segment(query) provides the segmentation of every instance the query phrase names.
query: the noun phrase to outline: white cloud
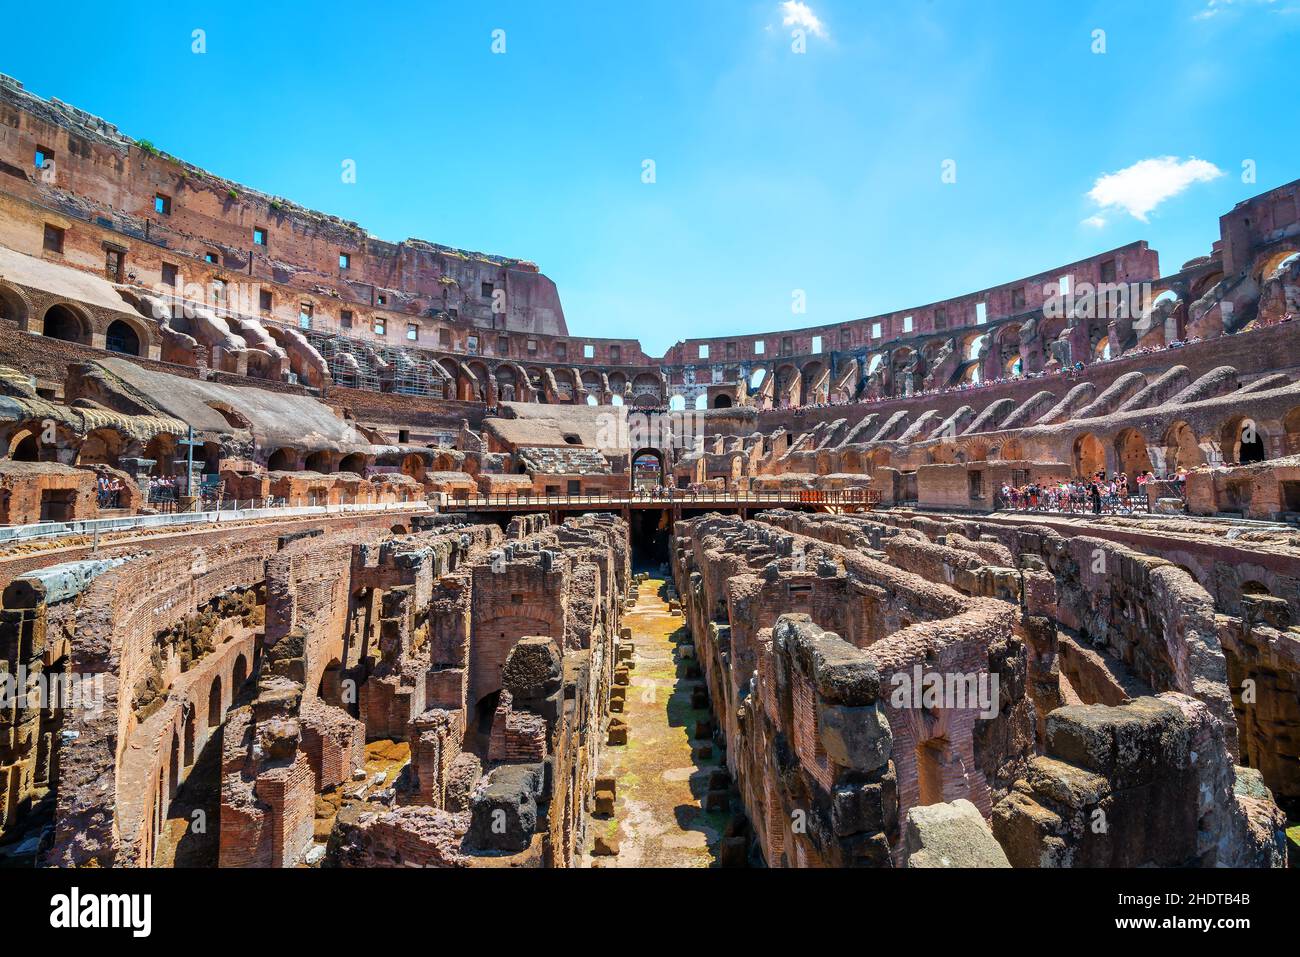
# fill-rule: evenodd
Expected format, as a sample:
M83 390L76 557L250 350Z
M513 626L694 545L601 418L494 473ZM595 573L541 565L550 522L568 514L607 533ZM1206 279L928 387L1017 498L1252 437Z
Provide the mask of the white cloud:
M824 24L809 6L800 0L786 0L780 5L783 16L783 25L787 27L794 26L801 28L819 38L826 39L829 35Z
M1094 214L1081 221L1082 225L1098 229L1105 227L1107 220L1102 216L1098 214Z
M1206 0L1206 5L1192 17L1196 20L1206 20L1211 19L1231 8L1262 7L1268 8L1279 14L1288 14L1294 12L1298 8L1280 3L1276 0Z
M1191 157L1185 160L1172 156L1143 159L1124 169L1100 176L1087 195L1101 210L1121 208L1140 221L1147 222L1148 216L1159 204L1183 192L1195 183L1212 181L1224 175L1223 171L1210 162Z

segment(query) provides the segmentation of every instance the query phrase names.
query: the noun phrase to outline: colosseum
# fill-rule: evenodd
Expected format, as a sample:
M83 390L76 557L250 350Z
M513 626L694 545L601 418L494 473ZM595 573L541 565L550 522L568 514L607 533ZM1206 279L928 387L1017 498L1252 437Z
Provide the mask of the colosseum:
M54 868L1285 867L1300 854L1300 255L1300 179L1226 209L1205 254L1173 269L1140 241L941 301L810 329L689 339L654 357L634 340L571 333L556 285L532 262L415 239L385 242L360 225L204 171L80 109L0 76L0 864Z

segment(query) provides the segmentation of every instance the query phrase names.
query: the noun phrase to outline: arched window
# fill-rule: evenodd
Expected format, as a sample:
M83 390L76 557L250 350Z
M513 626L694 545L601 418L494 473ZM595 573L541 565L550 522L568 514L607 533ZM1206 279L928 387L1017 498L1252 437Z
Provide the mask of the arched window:
M66 306L56 304L46 312L43 325L43 333L48 337L73 342L84 342L85 338L84 327L80 319L73 310Z
M208 724L209 728L215 727L221 724L223 719L223 703L222 686L220 676L214 679L210 689L208 705Z
M137 356L141 354L139 337L131 325L122 320L115 320L107 327L105 345L109 351Z

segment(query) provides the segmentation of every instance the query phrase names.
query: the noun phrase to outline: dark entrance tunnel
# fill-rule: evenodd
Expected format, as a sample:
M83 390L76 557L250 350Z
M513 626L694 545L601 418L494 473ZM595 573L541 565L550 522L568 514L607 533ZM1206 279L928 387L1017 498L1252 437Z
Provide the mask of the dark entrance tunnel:
M632 562L635 568L649 568L656 569L669 560L669 538L671 534L671 512L667 509L637 509L632 512L630 532L631 536Z

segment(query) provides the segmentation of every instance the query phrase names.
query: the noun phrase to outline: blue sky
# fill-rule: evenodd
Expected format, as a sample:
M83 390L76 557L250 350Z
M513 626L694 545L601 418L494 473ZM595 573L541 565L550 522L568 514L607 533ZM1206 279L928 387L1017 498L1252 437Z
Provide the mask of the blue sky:
M1220 215L1241 199L1300 177L1300 127L1295 123L1294 64L1300 33L1300 0L1185 0L1081 3L932 0L741 0L370 4L321 0L297 12L274 5L101 4L11 5L0 41L0 68L40 95L57 97L108 118L127 133L227 177L358 222L384 240L410 237L535 260L558 284L572 334L637 337L655 355L679 339L839 322L969 292L1143 238L1159 251L1165 273L1209 249ZM357 183L342 183L343 160L356 160ZM793 290L806 291L807 312L792 314ZM206 54L191 52L194 29L205 30ZM943 161L955 160L956 182L942 182ZM493 30L505 30L505 53L493 53ZM1244 160L1254 160L1257 182L1242 182ZM807 52L792 51L795 29L803 29ZM655 182L642 182L646 159L654 160ZM1094 53L1096 30L1104 30L1105 53Z

